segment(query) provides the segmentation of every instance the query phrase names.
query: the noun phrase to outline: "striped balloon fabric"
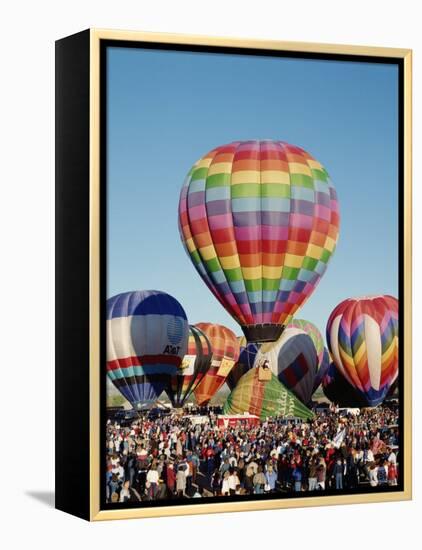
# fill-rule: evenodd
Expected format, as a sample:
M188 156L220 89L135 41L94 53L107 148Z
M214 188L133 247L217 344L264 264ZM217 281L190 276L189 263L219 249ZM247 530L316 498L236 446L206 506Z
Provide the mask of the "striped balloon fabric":
M312 419L313 413L282 385L274 374L271 374L269 379L264 379L260 377L260 369L255 367L242 376L235 388L228 397L223 410L224 414L242 414L247 413L259 416L262 421L272 417L294 417L304 419Z
M240 350L238 341L234 332L222 325L207 323L199 323L194 325L205 334L211 345L212 351L212 357L211 366L194 391L195 399L199 405L206 405L222 386L235 363L238 359Z
M211 344L206 336L198 327L190 326L187 353L184 357L177 371L176 375L171 377L170 387L166 390L173 406L177 408L183 407L186 401L206 374L211 366L212 352Z
M240 379L246 372L253 368L254 362L260 345L256 343L248 343L245 337L241 335L238 339L240 347L240 353L237 361L227 377L226 382L230 390L233 390Z
M304 331L313 341L316 351L318 359L317 372L315 378L313 392L319 387L324 376L329 366L329 356L328 351L325 347L323 338L317 327L309 321L302 319L298 319L294 318L288 325L288 328L298 328Z
M391 296L383 295L378 296L348 299L339 304L330 315L327 325L327 341L330 352L337 369L344 377L361 395L365 399L367 406L376 406L382 402L398 375L398 300Z
M299 399L307 405L310 401L312 396L317 369L317 355L312 339L303 330L293 327L287 327L277 342L263 344L259 350L255 362L256 367L262 365L265 361L269 361L269 367L274 374L278 377L279 381Z
M189 328L185 312L177 300L164 292L152 290L128 292L107 299L106 335L107 343L107 375L122 394L135 408L140 408L155 401L170 384L171 377L175 375L186 353Z
M288 325L288 327L296 328L300 329L310 336L315 346L316 351L318 358L318 365L322 363L324 352L324 341L322 336L319 330L314 324L309 321L295 318Z
M241 326L248 341L275 341L292 317L312 293L324 273L338 239L339 213L336 192L324 167L307 152L286 142L266 140L235 142L215 148L197 162L190 171L181 192L179 206L179 227L184 246L199 274L219 301Z

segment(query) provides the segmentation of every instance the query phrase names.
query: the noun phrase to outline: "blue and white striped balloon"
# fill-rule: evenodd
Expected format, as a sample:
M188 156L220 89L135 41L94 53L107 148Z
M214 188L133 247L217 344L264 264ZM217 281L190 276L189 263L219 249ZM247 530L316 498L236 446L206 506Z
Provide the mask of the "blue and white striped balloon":
M107 299L107 375L122 394L136 409L155 401L163 391L169 387L171 377L175 375L187 350L189 327L185 311L177 300L164 292L149 290L123 293Z

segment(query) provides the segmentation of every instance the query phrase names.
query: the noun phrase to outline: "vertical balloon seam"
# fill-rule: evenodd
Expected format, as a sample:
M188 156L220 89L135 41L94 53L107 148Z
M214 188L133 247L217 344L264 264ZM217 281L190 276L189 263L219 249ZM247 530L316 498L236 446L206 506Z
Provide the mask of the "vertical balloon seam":
M259 206L260 204L259 213L259 231L260 251L260 273L261 271L260 280L260 293L261 297L260 301L261 305L261 310L260 315L261 319L261 323L264 324L264 314L265 308L263 286L264 286L263 269L263 230L262 195L262 148L261 141L258 141L258 162L259 168L258 172L259 178Z
M364 366L366 363L366 370L368 370L366 349L365 340L365 326L362 312L361 311L360 302L356 300L349 304L349 311L347 312L350 316L350 320L352 320L358 316L362 316L362 320L360 321L359 326L355 329L358 333L363 322L362 330L363 336L361 345L365 346L362 355L361 361L356 362L355 351L353 345L353 339L352 322L350 322L350 333L346 333L346 341L350 351L350 359L349 357L350 364L346 363L347 366L348 364L347 373L350 377L355 372L359 381L358 389L364 394L368 391L364 379ZM347 358L348 353L345 353L345 357Z
M291 204L290 209L290 214L299 214L300 210L299 201L303 199L297 199L297 195L300 195L292 181L290 169L291 162L289 157L290 153L289 149L286 146L286 156L288 160L289 167L290 187ZM298 270L298 277L295 282L293 287L289 291L289 298L291 298L294 293L296 293L300 283L299 279L300 271L305 260L309 244L312 238L312 228L308 241L306 244L306 251L303 255L300 266ZM292 307L284 322L287 323L291 320L298 309L297 303L292 303ZM296 243L296 241L290 241L290 236L289 234L288 246L289 250L288 253L293 255L291 243ZM309 168L305 157L301 150L301 160ZM314 180L311 177L314 196L314 200L315 198ZM313 208L313 212L315 213L315 199L312 206ZM306 301L306 296L303 302L299 305L303 305ZM312 221L313 225L315 222L315 214ZM290 217L289 219L289 231L290 229ZM298 155L296 151L294 155ZM295 196L293 197L293 191Z
M196 366L197 361L196 357L195 362L194 374L190 383L190 387L185 396L185 402L194 391L195 391L203 377L209 369L205 372L201 378L198 377L200 367L199 362ZM198 339L196 342L197 346L199 341L200 349L200 353L203 354L203 344L201 339L204 338L206 341L209 353L211 352L211 348L208 340L205 334L201 331L195 327L195 332L200 331L200 335L197 334ZM202 364L201 367L202 370Z
M146 391L147 379L148 381L146 371L141 379L142 383L138 385L137 389L139 394L139 402L142 403L150 400L146 400L149 392ZM140 337L142 342L149 342L149 323L143 322L145 323L141 323L139 328L142 335ZM142 291L139 295L139 304L135 307L139 309L139 313L142 309L142 303L147 294L146 292ZM142 367L146 366L145 361L139 361ZM155 301L154 293L151 296L154 304Z
M164 327L162 323L160 323L160 336L161 336L160 340L161 342L168 341L167 326L166 324L166 340L163 337ZM154 294L154 298L158 305L159 313L161 315L163 315L163 304L161 304L159 299L158 299L156 294ZM158 386L155 392L157 394L155 400L157 400L160 396L164 388L159 393L160 384L158 384ZM173 309L170 305L170 300L168 300L168 296L166 293L165 297L165 301L167 301L169 306L169 311L172 313Z
M127 388L127 395L132 397L133 399L133 394L129 385L127 382L120 365L120 362L117 356L116 350L113 338L112 339L112 334L108 335L109 331L108 329L107 334L107 338L108 338L113 350L114 354L116 358L116 363L120 372L121 378L124 382ZM111 304L112 311L113 311L117 300L114 300ZM116 388L118 388L118 387L114 382L110 375L108 375L111 381L112 381ZM125 397L128 401L129 399L128 400L125 395ZM109 371L109 369L106 370Z
M219 293L218 289L211 276L207 271L194 233L192 230L189 205L188 201L190 185L192 180L192 176L196 167L202 159L201 157L194 165L191 169L186 179L186 196L182 199L184 189L182 188L179 204L179 218L181 229L180 235L184 247L190 260L194 265L197 272L206 285L223 307L226 307ZM182 205L184 203L187 228L189 232L191 241L198 258L198 265L192 258L192 254L189 250L187 243L189 236L185 234L185 229L180 220ZM213 151L211 151L208 155L211 155Z
M190 389L192 385L192 380L194 380L195 375L197 372L198 365L197 356L195 357L193 373L190 377L191 379L186 386L186 390L183 383L184 374L176 374L173 378L172 382L170 385L170 399L174 407L183 406L183 404L188 398L191 392ZM195 330L193 326L189 326L189 330L193 337L194 338L196 350L198 350L197 337ZM189 343L188 345L187 354L189 350Z
M314 243L317 221L317 213L316 215L317 207L317 191L315 187L315 179L312 168L309 163L309 158L303 154L304 162L309 170L311 174L312 187L314 199L313 204L313 209L312 226L310 234L309 239L306 246L306 251L302 259L301 265L299 269L299 276L304 267L305 263L308 258L308 253L310 253L310 247ZM303 300L298 307L294 307L292 311L292 319L298 310L302 308L309 299L310 295L308 294ZM325 271L327 264L326 264L324 272L315 277L315 281L312 282L313 290L314 291L318 282L320 281ZM301 282L298 276L293 292L297 292ZM325 239L327 241L327 235Z
M126 379L123 369L120 363L120 360L116 351L113 338L111 337L112 346L115 353L117 366L118 365L121 376L121 381L122 379L127 388L127 392L128 396L132 396L134 402L136 402L136 396L134 393L137 388L135 383L132 390L132 388ZM112 303L112 312L113 312L120 298L116 296L116 298ZM126 299L129 293L125 294ZM117 389L119 387L116 385ZM134 379L136 382L135 378Z
M144 381L146 384L145 372L140 377L139 381L135 375L134 380L135 384L134 385L135 403L140 403L145 400L146 393L141 391L140 380ZM124 311L129 311L132 309L130 305L133 300L133 296L129 291L125 296L124 300L125 304L124 307ZM138 350L134 347L132 338L129 339L129 344L133 349L134 354L138 359L138 361L143 373L143 361L140 360L140 355L138 354ZM139 294L139 302L144 297L144 293L141 291ZM133 312L134 314L137 308L133 308ZM140 325L144 328L143 324ZM133 321L133 315L132 317L132 323Z
M284 277L285 271L285 259L289 246L289 236L287 233L286 241L286 245L284 250L281 254L281 259L282 257L278 288L274 304L273 315L274 320L275 318L275 323L285 324L288 319L288 317L283 320L284 312L275 313L275 307L278 302L282 302L281 297L283 291L282 286L282 282ZM279 153L286 158L287 170L287 176L289 181L288 185L289 193L289 206L287 214L287 228L291 227L290 226L291 210L291 191L292 183L291 176L287 154L285 150L284 142L278 140L277 144L279 148Z
M238 260L242 277L241 284L242 282L242 290L247 297L247 301L244 305L249 314L253 325L253 320L254 318L250 302L249 294L247 290L245 274L240 257L237 237L236 234L236 230L237 226L234 219L232 203L233 199L233 170L231 170L229 174L230 203L230 213L232 221L233 230L234 236L234 245L236 249L236 253ZM239 303L239 307L242 312L242 318L236 319L238 321L243 321L240 324L248 325L248 319L241 306ZM232 168L235 160L236 154L237 149L239 142L234 142L236 143L231 164ZM235 298L238 304L236 297Z
M337 368L346 380L347 382L351 384L355 387L359 387L361 381L354 382L352 377L348 373L346 367L341 363L344 361L343 357L346 353L344 349L344 340L345 336L341 335L343 331L345 334L346 328L342 326L345 325L344 316L344 312L346 311L349 300L347 300L347 306L345 303L341 309L340 305L338 309L337 315L333 316L333 323L338 316L339 320L336 333L334 335L335 339L337 343L338 353L338 359L333 354L333 360ZM346 363L347 366L347 360Z
M212 232L209 224L207 202L208 177L209 170L215 158L219 153L215 150L215 152L211 159L207 169L206 167L207 172L204 178L204 209L206 213L204 220L211 245L212 246L213 258L219 270L223 275L228 288L231 290L231 286L228 279L225 271L221 264L219 256L218 256ZM219 287L219 284L215 277L214 271L211 270L209 275L212 282L215 287L216 291L220 297L219 300L225 309L229 312L231 316L235 318L232 311L232 307L228 308L230 304L224 303L225 294L221 295L221 291ZM204 265L206 265L206 262L200 247L195 232L191 231L193 240L195 244L198 253ZM224 281L219 283L224 284ZM188 209L189 207L189 200L188 202ZM208 273L206 269L204 270ZM190 212L189 208L188 212ZM190 181L189 188L190 188Z
M236 232L237 227L233 213L233 190L234 186L233 177L233 168L236 161L237 163L236 156L239 152L239 148L242 142L235 142L231 145L234 145L233 156L231 163L232 168L229 173L229 183L230 203L229 210L232 222L233 232L233 244L236 250L236 256L242 278L235 283L241 283L242 288L241 291L247 299L247 300L243 305L239 300L238 296L239 292L233 292L234 298L241 314L238 318L234 317L242 325L248 325L248 314L253 321L254 315L252 309L249 295L246 284L246 278L240 257ZM247 312L244 312L244 307Z
M386 343L386 349L382 352L383 362L386 355L387 355L391 347L393 351L390 354L394 356L389 360L390 364L394 363L394 362L398 364L398 338L397 334L398 326L398 318L396 322L394 313L397 306L394 302L390 304L390 299L386 300L388 308L385 308L383 320L386 314L389 317L388 322L383 334L380 336L384 336L390 326L391 339L390 337L390 344ZM386 382L389 388L394 384L397 379L399 374L398 369L391 373L392 368L387 366L386 373L382 372L382 380L386 386Z
M213 354L213 347L211 347L211 359L210 366L206 374L201 379L198 383L194 391L196 400L200 406L210 400L212 398L207 398L208 394L206 393L207 387L207 374L210 378L214 376L209 372L212 368ZM201 323L197 323L196 327L198 328ZM200 328L205 335L206 332Z
M133 395L135 403L137 399L137 390L138 390L135 376L127 378L122 368L122 374L124 382L130 389L129 395ZM113 310L119 301L122 301L125 305L126 308L129 301L130 293L127 293L122 295L115 300L113 304ZM129 359L136 354L131 352L136 350L126 349L126 355ZM133 378L133 385L130 384L130 378ZM120 360L119 363L120 365ZM135 371L134 374L135 375Z
M119 384L123 381L128 390L129 401L135 403L139 402L141 400L139 392L138 383L134 365L128 365L127 369L132 369L133 375L128 377L123 370L127 367L122 367L120 363L120 359L117 359L121 376ZM127 310L130 299L131 293L128 292L115 297L112 303L112 312L116 308L118 304L122 307L122 302ZM125 346L125 355L132 364L132 360L135 356L138 358L136 351L133 347L130 341L129 348ZM113 348L115 351L114 340L112 337ZM120 325L120 330L123 330L122 326ZM121 316L117 318L122 318L125 316ZM129 400L131 396L132 401ZM116 358L118 355L116 352ZM139 362L142 368L140 360ZM144 375L140 375L141 378Z
M327 341L329 345L329 348L332 354L333 363L334 363L341 374L345 377L348 382L352 383L346 373L344 366L336 358L333 350L333 346L336 345L338 353L338 359L342 360L341 359L341 340L340 333L343 315L345 308L345 301L336 307L331 314L328 321L327 326ZM336 334L332 334L334 321L339 318Z
M176 407L180 400L180 382L179 378L181 378L181 376L176 373L176 375L172 376L169 387L167 391L167 393L169 397L173 407Z
M223 272L229 289L233 297L234 302L237 304L239 312L236 316L233 307L229 302L225 304L225 308L236 321L242 320L245 317L241 305L238 301L237 296L238 293L235 291L229 276L226 272L226 269L222 267L214 240L214 235L210 228L211 240L213 244L217 260L218 261ZM236 248L236 255L241 270L241 263L239 257L235 235L235 226L233 216L231 200L232 196L232 170L228 173L229 179L227 187L230 194L230 206L229 204L227 214L230 214L232 219L233 235L233 241ZM207 177L207 182L205 194L205 208L208 216L209 214L207 198L208 190L208 174ZM233 167L233 162L236 150L234 149L231 163L231 167ZM219 153L217 153L213 160L217 157ZM232 146L236 147L235 142ZM244 281L242 281L243 285L244 287ZM212 162L210 166L214 163Z
M211 367L212 353L212 349L210 341L207 336L202 330L201 332L202 336L204 339L207 346L208 353L207 356L208 356L207 363L208 365L205 371L202 376L197 382L194 388L192 388L191 395L195 391L201 381L206 375Z
M163 391L159 391L161 384L157 383L156 386L153 382L153 375L151 375L151 379L150 386L151 386L150 393L151 398L155 401L158 399L162 392ZM162 302L158 298L157 291L153 290L152 298L154 305L154 309L156 309L159 316L164 315L163 311ZM162 323L159 323L159 342L163 342L167 340L163 338L164 334L162 333L164 328ZM168 294L162 293L162 297L164 301L169 302L167 298ZM145 332L147 333L148 324L144 323ZM145 342L148 342L148 334L146 334ZM172 312L172 308L169 307L169 312ZM145 401L146 396L144 393L144 399ZM148 384L148 383L145 379L145 383ZM143 303L141 301L140 305Z

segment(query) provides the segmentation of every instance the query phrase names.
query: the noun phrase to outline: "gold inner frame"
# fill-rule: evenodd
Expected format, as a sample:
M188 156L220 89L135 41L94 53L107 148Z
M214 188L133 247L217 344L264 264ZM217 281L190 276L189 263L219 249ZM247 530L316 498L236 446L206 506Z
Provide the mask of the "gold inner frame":
M232 512L331 505L408 500L412 498L412 389L411 380L412 314L411 310L412 286L411 260L412 254L412 193L411 189L412 149L412 50L406 49L260 40L240 39L160 33L91 29L90 36L90 267L90 417L90 521ZM396 58L404 60L404 263L403 267L404 293L404 342L401 349L406 367L402 374L404 378L403 407L406 430L404 434L404 491L382 493L330 496L303 497L256 501L174 505L146 508L125 508L113 510L101 510L100 505L100 429L100 227L100 40L111 40L154 42L168 44L196 45L293 51L306 53L335 54Z

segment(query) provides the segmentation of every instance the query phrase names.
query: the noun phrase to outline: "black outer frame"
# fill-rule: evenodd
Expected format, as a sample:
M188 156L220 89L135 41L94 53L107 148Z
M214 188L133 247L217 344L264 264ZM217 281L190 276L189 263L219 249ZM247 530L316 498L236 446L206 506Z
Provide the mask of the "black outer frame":
M90 480L89 377L89 259L89 213L90 203L89 196L90 82L90 31L86 30L56 42L56 90L55 94L56 134L56 245L56 276L55 307L56 317L55 386L56 399L55 414L55 505L58 509L88 520L90 516L90 499L89 484Z
M89 420L90 385L89 380L89 320L90 306L89 293L90 275L89 271L90 177L90 30L56 41L56 508L85 519L90 520L90 441L92 437L100 437L101 481L105 464L104 448L105 440L105 376L100 377L101 426L99 435L90 433ZM395 64L399 68L398 121L399 137L398 141L399 279L399 339L404 341L404 170L404 59L358 55L312 53L235 47L205 46L101 39L100 44L100 206L100 349L101 365L105 364L106 239L106 126L106 50L108 46L228 54L299 58L324 60ZM181 504L188 501L175 499L171 501L128 504L123 508L157 507ZM104 483L100 485L100 510L122 510L122 505L105 503ZM403 434L404 404L400 399L400 449L403 458L404 448ZM326 491L324 495L364 494L373 493L372 489L362 489L355 491ZM189 504L228 502L226 497L213 497L194 502L190 499ZM398 486L376 492L397 492L404 490L404 477L401 471ZM249 495L247 501L280 499L280 495L269 496ZM74 395L68 388L78 388L78 401L75 405ZM402 398L404 377L400 375L399 387ZM231 497L230 501L245 501L245 497ZM400 356L400 372L403 372L403 352ZM296 495L283 495L284 500Z

